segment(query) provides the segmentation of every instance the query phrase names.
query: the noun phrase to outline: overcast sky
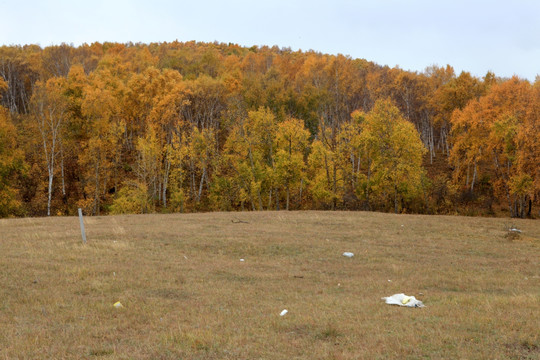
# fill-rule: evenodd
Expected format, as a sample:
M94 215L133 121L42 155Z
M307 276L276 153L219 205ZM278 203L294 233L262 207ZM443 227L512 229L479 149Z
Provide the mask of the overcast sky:
M246 46L259 45L277 46L335 54L339 53L369 60L384 65L422 72L429 65L452 65L458 74L462 69L482 77L489 69L499 76L509 77L515 74L533 81L540 72L540 0L351 0L320 1L270 0L263 1L251 0L196 0L184 1L162 0L85 0L15 1L0 0L0 45L25 44L38 44L44 47L52 44L69 43L76 45L98 41L133 42L195 41L235 43Z

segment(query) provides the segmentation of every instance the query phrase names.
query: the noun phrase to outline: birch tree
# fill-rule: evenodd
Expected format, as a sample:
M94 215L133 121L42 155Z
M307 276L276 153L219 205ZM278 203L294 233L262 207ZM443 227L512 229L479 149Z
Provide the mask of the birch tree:
M61 151L62 131L68 106L66 99L63 94L65 83L65 79L61 78L52 78L45 82L37 82L32 99L32 116L37 125L41 138L43 158L45 162L48 177L47 196L47 216L51 216L51 204L54 187L54 181L58 157Z

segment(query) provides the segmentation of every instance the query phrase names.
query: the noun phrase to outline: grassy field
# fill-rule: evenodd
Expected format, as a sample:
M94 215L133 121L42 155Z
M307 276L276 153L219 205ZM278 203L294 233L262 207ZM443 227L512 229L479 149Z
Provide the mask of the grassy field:
M66 358L149 359L540 359L540 221L533 220L380 214L364 212L308 212L260 212L91 217L85 219L88 243L82 244L77 217L65 217L0 220L0 359L62 359ZM386 305L380 298L402 292L424 301L426 308L408 308ZM505 235L512 224L524 232L512 240ZM344 250L356 253L352 259L342 256ZM124 308L112 307L119 300ZM284 316L279 315L283 309L290 311Z

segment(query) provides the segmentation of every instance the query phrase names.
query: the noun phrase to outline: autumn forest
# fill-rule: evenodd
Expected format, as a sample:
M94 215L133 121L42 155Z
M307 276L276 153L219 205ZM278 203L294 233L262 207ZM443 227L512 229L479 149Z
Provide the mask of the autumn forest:
M88 215L131 213L306 209L365 210L410 213L529 217L538 217L540 197L540 77L534 83L518 78L500 78L491 72L480 78L463 71L458 75L451 66L432 66L419 73L379 65L367 60L273 47L246 47L222 43L174 42L145 44L95 43L76 47L64 44L42 48L36 45L0 47L0 217L62 215L74 215L80 207Z

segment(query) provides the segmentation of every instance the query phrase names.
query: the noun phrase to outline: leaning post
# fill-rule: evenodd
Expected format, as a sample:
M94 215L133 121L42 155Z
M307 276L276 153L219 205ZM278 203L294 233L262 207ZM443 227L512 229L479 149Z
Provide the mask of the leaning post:
M84 225L82 211L81 207L80 209L79 207L78 211L80 223L81 232L83 241L83 243L86 243L86 237Z

